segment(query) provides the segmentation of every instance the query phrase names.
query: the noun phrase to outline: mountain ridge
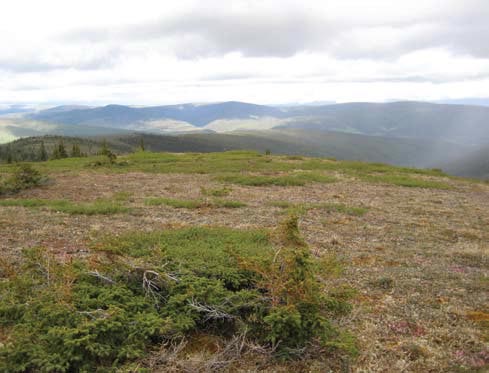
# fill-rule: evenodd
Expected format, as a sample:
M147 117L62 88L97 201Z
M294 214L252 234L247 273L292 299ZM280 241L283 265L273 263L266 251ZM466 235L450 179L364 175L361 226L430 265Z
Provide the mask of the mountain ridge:
M452 105L413 101L401 101L385 103L377 103L361 102L307 106L276 107L235 101L217 103L203 104L188 104L144 107L140 108L113 104L100 107L69 110L50 109L27 115L29 119L58 124L118 128L136 130L152 131L152 127L146 124L157 121L176 121L187 126L192 126L194 130L209 129L225 132L229 130L242 129L296 128L314 130L334 131L379 136L441 140L467 144L489 143L489 107L465 105ZM168 129L163 125L153 128L153 132L178 131L178 127ZM270 120L277 122L270 125ZM245 120L248 123L237 123Z

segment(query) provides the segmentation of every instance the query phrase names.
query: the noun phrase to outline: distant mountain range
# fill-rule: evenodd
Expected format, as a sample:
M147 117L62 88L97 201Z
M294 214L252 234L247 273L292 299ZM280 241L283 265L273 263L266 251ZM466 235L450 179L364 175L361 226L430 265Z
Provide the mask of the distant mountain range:
M214 121L222 119L247 119L257 117L283 117L283 112L279 108L238 102L226 102L211 104L188 104L150 107L132 107L120 105L110 105L93 108L79 108L67 110L63 106L29 115L31 119L60 124L85 125L90 125L110 127L135 128L148 122L167 120L183 122L196 127L204 127Z
M435 102L442 104L449 104L468 105L485 106L489 106L489 98L467 98L463 99L448 99L437 101Z
M269 149L276 153L284 153L329 156L345 159L356 159L425 167L441 166L461 175L464 168L466 176L480 176L486 173L482 170L489 145L489 107L469 105L439 104L420 102L360 103L315 105L267 106L232 101L211 104L188 104L145 107L135 107L120 105L110 105L99 107L77 106L61 106L39 111L0 117L0 143L13 140L20 137L54 134L68 136L126 136L134 132L152 134L177 135L182 152L188 148L220 150L242 148L262 150ZM158 140L167 145L173 141L166 137L161 137L152 145L157 150L169 150L157 146Z
M462 105L447 105L418 102L366 103L330 104L332 105L275 107L236 102L219 103L198 105L188 104L139 108L120 105L109 105L96 108L64 106L50 109L27 115L28 119L51 124L114 128L155 133L199 131L205 130L219 132L227 132L237 130L263 130L273 128L287 128L334 131L376 136L404 138L414 138L449 141L466 144L479 144L489 142L489 107Z

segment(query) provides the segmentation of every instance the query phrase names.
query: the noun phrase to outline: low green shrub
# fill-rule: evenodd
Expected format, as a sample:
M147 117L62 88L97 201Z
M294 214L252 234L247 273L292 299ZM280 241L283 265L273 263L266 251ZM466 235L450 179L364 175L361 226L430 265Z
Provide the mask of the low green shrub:
M124 361L142 356L147 350L149 343L158 343L168 327L165 319L160 317L152 302L142 294L135 293L124 284L117 283L102 285L101 280L91 275L81 264L63 265L41 249L28 251L21 272L1 280L0 285L0 292L2 300L0 307L0 326L8 335L8 340L0 346L0 372L22 372L39 371L52 372L94 371L101 367L115 366Z
M266 231L240 231L221 228L189 228L148 233L133 233L116 237L110 236L92 244L92 257L84 262L61 263L42 249L26 250L21 266L3 263L0 273L0 339L0 371L16 372L37 371L71 372L76 371L111 371L131 360L142 358L154 347L198 332L227 337L245 333L250 340L268 347L282 357L290 357L310 345L319 343L325 347L347 349L343 337L331 324L330 300L317 277L327 275L309 254L308 249L291 246L274 248Z
M443 189L449 189L453 188L448 184L443 182L433 180L423 179L413 177L405 175L387 174L389 175L365 175L361 178L368 182L390 184L400 186L418 188Z
M67 201L61 201L48 205L48 207L56 211L65 213L73 215L109 215L121 213L126 213L131 211L131 208L122 205L120 202L116 201L106 200L101 199L93 202L82 202L78 203Z
M50 200L38 199L3 199L1 200L0 201L0 206L19 206L29 208L34 208L39 207L46 206L49 204Z
M276 207L286 209L296 206L296 204L292 202L279 200L277 201L271 201L266 204L273 207Z
M0 184L0 195L5 194L10 194L18 192L22 190L27 189L41 185L46 179L38 171L28 164L19 164L14 170L11 176L7 178L2 182Z
M145 204L149 206L154 206L167 205L176 208L197 209L206 206L206 202L201 200L188 200L178 199L159 197L145 199Z
M145 204L149 206L156 206L165 205L170 206L176 208L197 209L207 207L237 208L244 207L246 206L246 204L238 201L227 200L223 199L203 200L188 200L168 198L157 197L155 198L149 198L145 199Z
M329 183L336 181L336 178L318 173L308 172L298 172L285 175L277 176L255 175L230 175L217 177L219 181L230 183L248 186L303 186L310 182Z
M299 215L293 210L288 216L282 223L279 234L280 233L282 241L285 245L299 246L301 247L305 246L305 242L301 236L299 230L298 221L299 223Z
M248 186L267 186L271 185L280 186L301 186L306 185L304 181L299 179L287 176L261 176L239 175L231 175L227 176L219 177L218 180L225 182L230 183Z
M320 209L324 210L328 212L334 212L341 213L354 216L362 216L369 210L366 207L352 206L340 203L324 203L320 202L316 203L295 203L287 201L270 201L267 205L284 209L288 209L290 211L294 211L300 214L304 213L312 209Z
M317 208L324 209L329 212L336 212L354 216L362 216L369 210L366 207L350 206L343 204L330 203L326 203L324 204L318 204Z
M225 208L239 208L248 206L244 203L239 201L220 199L215 199L211 202L213 206Z
M212 188L206 189L208 188L201 187L201 191L202 195L208 196L219 197L223 197L227 196L231 193L232 189L228 187L216 188Z
M374 287L379 288L385 290L390 290L392 289L394 285L394 281L392 278L388 277L382 277L374 281L371 281L370 284L371 285Z
M73 215L106 215L129 212L131 209L122 205L119 201L116 201L100 199L93 202L74 202L66 200L33 199L32 199L5 199L0 201L0 206L20 206L30 208L46 207L52 210Z

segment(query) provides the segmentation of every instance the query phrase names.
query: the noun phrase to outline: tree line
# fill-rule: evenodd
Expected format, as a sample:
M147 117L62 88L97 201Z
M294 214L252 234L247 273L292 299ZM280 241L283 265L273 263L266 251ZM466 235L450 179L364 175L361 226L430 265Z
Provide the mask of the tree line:
M0 146L0 163L31 162L37 162L51 160L61 159L65 158L86 157L90 155L103 155L108 157L112 163L116 158L116 155L109 146L108 142L104 139L99 143L88 141L82 142L84 148L80 147L80 143L74 142L70 145L66 145L62 137L53 143L53 138L45 137L49 139L46 144L44 140L36 140L30 144L23 142L19 144L15 141L11 143ZM145 145L144 140L141 136L138 147L133 150L145 151ZM76 139L71 140L76 142Z
M82 151L79 144L73 143L70 148L64 144L63 140L59 140L55 145L48 148L42 140L39 145L23 146L17 147L14 145L10 144L0 147L0 161L7 163L30 161L46 161L52 159L60 159L72 157L85 157L89 155Z

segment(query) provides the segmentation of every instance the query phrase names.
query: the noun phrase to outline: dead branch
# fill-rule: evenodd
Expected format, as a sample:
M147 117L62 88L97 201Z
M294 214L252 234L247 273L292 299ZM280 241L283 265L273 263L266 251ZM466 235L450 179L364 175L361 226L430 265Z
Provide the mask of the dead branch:
M196 301L192 298L188 303L193 308L199 312L205 314L205 321L212 320L228 320L235 319L235 316L232 315L218 309L217 307L204 304Z
M109 317L110 316L108 312L105 310L101 309L97 309L93 311L78 311L79 314L86 315L90 317L95 320L96 319L105 319Z
M101 280L111 284L115 284L115 281L113 280L108 277L101 274L96 270L94 271L89 271L88 274L97 278Z

